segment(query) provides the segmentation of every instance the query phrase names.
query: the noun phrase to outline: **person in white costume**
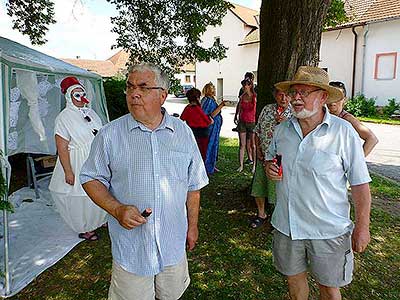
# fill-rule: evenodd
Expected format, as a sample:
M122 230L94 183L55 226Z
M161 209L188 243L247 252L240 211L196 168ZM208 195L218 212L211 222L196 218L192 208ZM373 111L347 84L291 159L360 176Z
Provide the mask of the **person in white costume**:
M58 157L49 187L58 211L64 220L75 232L79 233L79 237L91 241L97 240L98 236L94 230L99 227L105 222L106 212L95 204L87 195L83 189L79 181L79 174L82 166L89 154L91 144L98 131L102 126L101 118L90 108L86 106L90 101L86 98L85 87L74 77L66 77L60 84L62 93L65 94L66 102L66 108L60 112L55 121L55 127L54 131Z

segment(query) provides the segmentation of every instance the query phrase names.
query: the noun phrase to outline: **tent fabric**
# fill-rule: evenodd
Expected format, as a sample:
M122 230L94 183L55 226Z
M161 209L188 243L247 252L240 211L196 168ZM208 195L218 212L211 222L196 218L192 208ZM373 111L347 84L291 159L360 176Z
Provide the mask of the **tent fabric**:
M39 114L39 106L38 102L39 94L38 82L36 72L27 71L23 70L16 70L16 76L17 88L19 89L20 93L27 101L29 107L29 111L28 115L34 130L39 136L40 141L46 140L45 131L42 121Z
M15 212L9 215L9 223L10 259L11 293L6 296L4 286L4 277L0 277L0 296L5 297L11 297L17 293L32 281L45 270L53 265L66 255L72 248L82 241L75 232L71 229L65 223L55 209L55 205L48 189L49 177L38 181L40 199L35 199L35 193L33 189L25 187L17 191L10 196L9 201L15 206ZM3 251L0 251L0 266L4 267L4 256ZM3 219L0 215L0 221L3 226ZM4 239L3 235L0 239L1 243Z
M60 81L67 76L75 76L85 87L93 109L99 116L103 124L109 121L101 75L100 76L0 36L0 150L5 158L18 153L55 154L54 123L56 117L65 106L65 99L60 90ZM47 187L48 183L44 183L40 192L40 199L35 199L33 191L26 189L12 195L11 199L17 206L15 214L8 214L9 223L1 217L2 226L9 231L8 236L0 238L0 271L5 272L5 264L2 259L6 257L6 248L9 252L9 265L10 286L6 284L5 278L0 276L0 296L8 297L18 292L39 274L63 257L69 251L80 241L55 210L48 194ZM8 238L9 244L8 249L5 242ZM4 173L4 163L0 166Z

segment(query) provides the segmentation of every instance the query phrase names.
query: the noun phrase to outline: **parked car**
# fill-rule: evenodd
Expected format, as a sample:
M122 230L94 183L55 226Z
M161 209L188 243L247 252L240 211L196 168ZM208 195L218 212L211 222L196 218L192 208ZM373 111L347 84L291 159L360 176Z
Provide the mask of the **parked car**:
M177 97L184 97L186 96L186 92L194 87L193 85L182 85L180 90L174 93L176 94L173 94Z

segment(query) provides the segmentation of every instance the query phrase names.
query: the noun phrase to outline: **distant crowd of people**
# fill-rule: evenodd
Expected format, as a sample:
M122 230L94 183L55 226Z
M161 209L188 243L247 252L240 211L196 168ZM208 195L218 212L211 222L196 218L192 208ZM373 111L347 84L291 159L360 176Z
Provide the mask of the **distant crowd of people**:
M50 184L50 190L63 219L83 239L94 241L99 238L94 230L100 226L108 226L111 242L113 261L109 300L154 299L180 299L190 282L186 251L194 249L197 243L200 202L200 190L208 184L212 174L219 171L217 167L220 131L222 124L221 112L227 101L217 102L215 86L210 82L200 90L193 88L186 93L188 102L179 119L169 115L163 107L168 94L169 78L159 67L149 63L143 63L129 68L125 91L129 113L105 125L90 107L84 87L75 77L67 77L60 84L66 99L66 107L56 119L55 136L58 153L57 165ZM343 108L346 98L346 90L342 82L330 82L328 74L318 67L301 66L292 80L276 83L272 92L276 103L265 105L256 117L257 93L253 72L246 73L242 81L234 120L239 137L239 172L243 171L246 163L251 164L253 176L251 191L257 206L257 213L249 225L255 229L270 221L274 229L272 250L276 269L287 277L289 292L291 299L308 299L309 292L307 275L310 271L318 284L321 299L341 299L339 288L351 283L353 272L353 252L363 252L370 241L369 224L371 198L369 188L370 178L365 160L378 141L374 134ZM350 205L347 193L349 184L355 208L355 224L350 218Z

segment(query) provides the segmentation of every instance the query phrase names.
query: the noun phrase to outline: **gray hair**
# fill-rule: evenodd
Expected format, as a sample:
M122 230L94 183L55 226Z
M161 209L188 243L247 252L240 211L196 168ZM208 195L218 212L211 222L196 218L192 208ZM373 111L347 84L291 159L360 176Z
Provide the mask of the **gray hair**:
M169 83L170 83L168 74L161 70L161 68L151 63L146 62L142 62L142 63L130 66L128 70L128 75L136 71L140 72L147 71L153 72L155 75L155 81L156 85L161 87L168 91L169 87Z

